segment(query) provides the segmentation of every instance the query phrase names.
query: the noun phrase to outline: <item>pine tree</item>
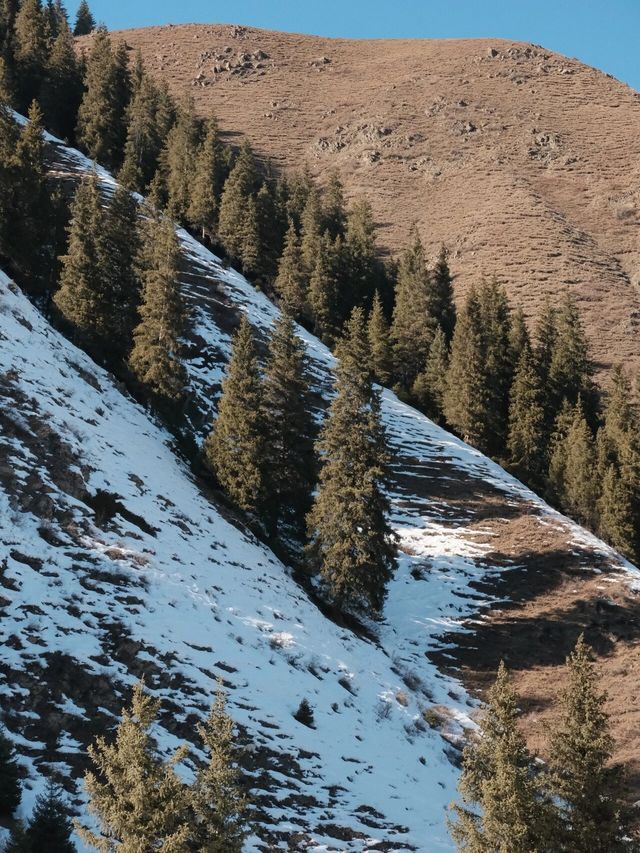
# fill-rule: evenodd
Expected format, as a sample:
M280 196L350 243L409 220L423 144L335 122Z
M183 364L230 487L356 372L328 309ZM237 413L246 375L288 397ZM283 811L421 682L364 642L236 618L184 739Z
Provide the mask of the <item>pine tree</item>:
M101 202L98 180L95 173L81 181L77 188L71 208L71 218L68 230L68 251L61 259L62 265L59 288L54 297L54 301L66 321L73 326L83 339L100 336L105 329L106 309L106 275L103 237L105 233L105 217Z
M336 273L338 250L326 231L321 237L312 272L309 279L308 304L311 316L313 320L315 334L328 346L332 346L339 329L339 319L336 312L337 298L337 277Z
M37 798L33 812L24 835L25 852L34 853L76 853L76 848L71 839L73 825L65 809L60 788L50 781L44 792Z
M182 299L178 277L178 268L180 257L180 246L172 223L165 217L158 219L150 216L143 227L139 265L139 274L142 285L142 300L139 310L140 321L133 334L134 344L129 359L130 366L137 379L156 397L165 403L180 401L184 395L187 378L185 369L181 361L181 340L186 324L186 310Z
M167 213L173 219L186 223L189 206L195 166L200 139L200 127L194 113L193 100L189 100L178 110L176 122L169 132L161 157L166 186L167 202Z
M242 221L240 236L240 258L242 273L252 276L257 274L260 268L261 246L257 208L255 196L250 196L247 201Z
M451 341L455 327L456 317L456 312L453 300L453 281L448 263L448 254L444 245L440 251L429 280L430 288L429 302L431 315L444 332L447 342Z
M144 684L138 683L134 689L131 706L124 709L114 742L110 743L100 736L87 751L96 771L85 774L85 789L89 798L89 810L96 818L100 826L99 834L76 823L76 830L85 844L103 853L119 850L133 851L160 850L170 853L187 850L189 826L185 818L189 799L186 787L176 774L175 767L185 756L185 748L179 749L169 761L162 761L153 745L151 730L158 717L159 702L144 692Z
M262 385L259 370L257 354L249 321L243 317L233 343L232 352L218 407L218 415L205 442L205 461L233 502L241 509L248 512L259 513L263 505L263 467L265 435L263 425Z
M588 344L575 300L568 294L557 311L555 318L555 332L553 342L553 348L548 377L552 405L557 409L565 398L574 406L580 396L589 414L591 412L593 391L592 378L593 368L589 357Z
M144 70L140 56L134 69L132 97L127 112L127 132L123 162L119 177L127 188L143 193L152 181L158 167L161 152L175 118L175 112L172 102L163 86L156 84Z
M76 36L81 36L90 34L95 27L95 21L91 13L87 0L81 0L78 9L73 34Z
M373 302L373 306L368 318L367 329L368 342L371 356L371 363L375 380L381 385L386 386L391 384L393 365L393 358L390 337L389 325L385 316L379 292L377 290Z
M508 448L510 463L518 477L534 488L542 488L547 468L546 461L545 421L542 391L534 357L528 344L525 344L519 360L510 394Z
M73 37L64 16L60 20L58 32L48 58L41 100L47 128L55 135L69 142L73 142L79 109L83 93L82 77L76 56Z
M23 0L15 17L14 30L14 48L17 67L17 107L20 112L24 113L30 104L39 97L48 59L50 33L47 17L40 0Z
M194 818L191 843L191 848L198 853L241 853L247 833L247 801L242 789L241 774L238 764L238 750L235 743L234 722L227 712L225 692L219 687L206 724L197 726L208 756L207 765L198 772L190 793L190 803Z
M522 309L518 309L515 313L512 318L509 336L509 342L510 360L513 367L514 375L525 348L531 349L531 342L526 323L525 317ZM537 369L538 369L534 354L531 352Z
M272 181L264 180L255 197L256 219L258 243L258 262L256 268L256 273L263 278L272 281L277 272L278 260L282 252L284 242L285 228L279 212L275 186Z
M302 267L302 259L299 240L293 220L290 220L285 239L284 249L279 262L278 271L274 286L283 310L291 314L294 319L299 320L303 315L306 303L306 279Z
M285 313L276 323L270 336L263 388L263 417L265 440L263 464L265 487L268 498L265 507L266 530L273 536L292 533L299 540L303 535L306 515L310 507L314 481L315 465L313 445L316 430L311 405L308 369L304 344L296 334L293 320Z
M623 801L623 781L621 768L611 765L613 741L609 731L608 718L605 708L607 697L599 688L600 678L591 659L591 652L582 635L567 660L568 672L568 685L562 696L562 715L552 732L549 749L551 770L549 777L550 791L557 799L562 818L559 849L572 853L610 853L632 849L627 838L626 811Z
M598 431L597 444L598 472L602 485L602 491L598 504L599 529L602 536L630 559L636 562L640 557L640 420L637 409L632 402L632 388L620 366L615 366L606 398L603 427Z
M225 183L221 198L218 221L218 236L230 258L236 261L242 260L245 243L245 230L244 226L249 200L258 188L258 174L254 156L249 143L245 142L242 147L230 173Z
M348 213L344 244L344 269L340 274L340 279L348 281L348 286L343 288L341 294L342 299L341 320L349 317L354 306L370 307L375 292L381 285L381 268L376 256L375 227L371 205L366 198L355 199Z
M12 743L4 732L0 729L0 816L10 819L20 803L21 797L21 788L15 752Z
M317 495L308 518L309 550L312 565L322 576L332 597L341 606L378 612L382 609L388 584L396 565L394 537L386 519L389 506L384 491L387 480L388 451L381 421L379 392L374 389L363 310L355 309L345 328L345 334L338 349L339 362L336 372L336 394L321 432L318 447L322 464Z
M106 209L104 219L104 251L106 256L104 262L106 285L105 289L107 299L104 336L106 340L112 340L114 349L124 356L130 349L133 330L137 323L138 317L137 312L140 301L140 287L135 265L139 250L138 227L138 204L133 195L121 186L117 186L112 198Z
M532 759L518 725L519 714L516 694L513 689L505 666L501 662L496 681L489 692L487 708L481 720L479 741L465 748L463 759L463 770L459 785L463 803L453 806L454 818L450 825L452 835L460 850L469 853L524 853L549 851L553 849L551 808L541 795L532 772Z
M200 231L203 239L207 236L211 238L215 232L219 204L226 173L226 160L223 155L222 148L219 138L217 123L215 119L210 119L207 124L206 131L197 154L190 193L190 200L187 212L187 219L191 227Z
M421 409L431 418L440 424L444 420L445 399L447 392L447 375L449 364L449 349L446 336L442 328L438 325L429 352L425 369L418 376L411 390L412 397L416 400Z
M86 89L78 112L77 138L91 158L113 171L121 164L126 136L126 110L130 95L126 48L121 44L114 51L108 34L104 28L97 28L87 64L85 84Z
M303 267L310 278L319 260L322 249L321 244L323 220L323 215L319 192L316 186L312 185L308 193L305 205L301 215L300 236L300 245Z
M598 498L594 447L592 434L585 417L581 401L579 398L569 420L566 409L562 410L557 423L556 432L552 440L549 473L549 482L553 497L564 511L577 521L588 526L593 525L596 503Z
M323 230L328 230L331 237L334 240L345 235L346 223L346 214L343 185L337 172L332 171L329 176L329 180L323 195Z
M488 397L484 363L480 308L477 291L473 287L466 299L463 309L457 321L452 344L444 401L444 413L449 424L466 441L481 449L485 448Z
M507 437L509 405L509 390L512 382L514 366L511 359L510 342L510 311L505 289L493 279L483 281L478 293L481 335L483 355L483 370L487 404L484 416L484 432L481 450L497 458L504 453Z
M436 328L436 323L431 313L431 284L423 247L417 232L414 232L413 244L401 255L396 284L396 298L391 329L391 337L393 345L396 378L404 389L410 389L418 376L424 370Z

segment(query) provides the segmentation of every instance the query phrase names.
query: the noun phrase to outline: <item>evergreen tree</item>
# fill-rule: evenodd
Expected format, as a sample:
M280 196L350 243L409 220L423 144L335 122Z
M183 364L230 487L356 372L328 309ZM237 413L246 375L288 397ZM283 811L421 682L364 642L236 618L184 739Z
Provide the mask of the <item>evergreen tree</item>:
M246 242L245 227L245 221L250 197L258 190L258 174L254 156L249 143L245 142L242 147L230 173L225 183L221 198L218 221L218 236L228 255L235 261L242 260Z
M127 188L143 193L151 182L158 168L159 159L165 142L175 118L173 104L165 88L161 85L156 84L144 70L140 56L134 70L132 95L127 114L127 132L123 162L119 177Z
M44 793L37 798L33 812L24 835L24 853L76 853L76 848L71 839L73 827L65 809L60 788L49 781Z
M448 263L448 254L444 245L440 251L431 275L429 278L430 290L429 302L431 315L439 326L443 329L447 342L451 341L455 327L456 317L456 312L453 300L453 281Z
M484 380L486 395L486 408L484 416L484 433L482 441L482 450L495 458L504 453L507 437L509 406L509 390L512 382L514 366L511 359L510 340L510 311L505 289L494 280L483 281L478 294L479 306Z
M336 312L337 298L337 278L336 273L338 250L326 231L320 239L319 248L316 255L315 262L309 281L308 302L310 313L313 320L315 334L330 347L333 343L339 330L339 319Z
M284 249L279 262L278 271L274 286L283 310L291 314L294 319L298 320L302 317L305 307L307 294L306 289L306 279L302 267L302 259L299 240L293 220L290 220L285 239Z
M250 325L244 315L234 339L232 352L218 407L218 415L205 442L205 461L231 499L239 508L248 512L259 513L263 505L263 467L265 434L263 424L262 386L259 370L257 354Z
M556 337L557 331L556 310L550 303L547 297L543 305L543 309L538 319L536 330L536 342L535 353L541 380L543 387L549 380L552 360L555 347Z
M73 34L76 36L81 36L90 34L95 27L95 21L90 11L89 5L86 0L81 0L78 9Z
M122 43L114 51L108 34L104 28L97 28L87 64L85 84L86 89L78 113L77 139L92 159L112 170L116 170L122 159L126 133L126 109L130 96L126 49Z
M591 380L593 369L589 356L588 345L575 300L568 294L556 312L552 355L549 370L548 378L552 404L557 409L565 398L574 406L580 396L590 414L592 410L593 387Z
M496 681L489 692L488 705L480 724L480 736L477 742L464 749L463 770L459 785L463 803L452 806L455 817L451 824L451 833L459 849L471 853L541 853L552 850L551 811L549 804L542 798L532 772L532 760L523 737L518 728L518 710L517 697L511 685L505 666L501 662Z
M48 58L41 100L47 128L55 135L69 142L73 142L79 109L83 93L82 77L76 56L73 37L65 17L61 16L58 31Z
M61 259L62 265L59 288L54 297L54 301L67 322L86 340L104 336L108 325L106 269L107 260L104 251L105 220L97 177L95 173L81 181L77 188L71 208L71 218L68 230L68 251Z
M308 370L304 344L296 334L293 320L285 313L275 325L269 340L263 390L263 416L265 443L263 463L265 486L268 499L265 505L266 530L273 536L292 533L299 539L304 532L305 517L310 507L315 469L313 442L316 430L311 406Z
M423 247L419 237L415 231L412 246L405 251L400 259L396 284L396 298L391 329L396 377L403 388L410 389L418 376L424 370L436 328L436 323L431 313L431 284Z
M466 441L481 449L485 447L488 395L486 386L480 308L477 291L473 288L468 295L461 313L457 321L452 344L444 401L444 413L449 424Z
M186 787L176 773L175 766L185 756L185 748L180 748L169 761L163 761L158 755L152 741L151 730L158 717L159 702L144 692L143 683L138 683L134 689L131 706L124 709L114 742L110 743L100 736L87 751L96 771L85 774L85 788L89 798L89 810L96 818L100 826L99 834L76 823L76 828L83 842L92 848L107 853L120 849L128 851L160 850L169 853L187 850L189 826L185 818L189 799Z
M16 81L17 85L17 107L20 112L24 113L30 104L39 97L47 63L50 34L46 12L42 7L41 0L21 0L14 22L14 54L17 67Z
M547 468L545 461L545 422L542 391L534 357L528 344L525 344L519 360L510 395L508 448L510 462L517 476L532 487L539 488L543 486Z
M562 818L559 849L572 853L611 853L631 849L623 797L623 784L621 768L611 765L613 743L609 730L606 709L606 694L599 690L599 676L591 660L590 650L581 636L567 661L568 671L568 685L562 697L562 715L552 732L550 744L550 791L557 799Z
M351 607L378 612L382 609L388 584L396 565L394 537L386 519L388 504L384 491L387 480L388 453L380 413L379 392L374 389L363 310L356 308L346 326L344 337L338 349L339 362L336 372L336 395L331 404L318 444L322 464L317 495L308 518L309 550L312 565L322 576L332 597L343 607Z
M308 193L305 205L302 212L300 229L301 239L300 244L303 267L310 278L316 266L322 251L321 242L322 235L323 215L318 189L313 184Z
M509 334L509 342L510 360L514 370L514 374L526 347L531 351L531 342L526 323L525 317L522 309L518 309L513 316ZM531 352L537 371L538 367L534 354Z
M331 237L334 240L345 235L346 223L346 214L343 185L337 172L332 171L329 176L329 181L324 191L323 200L323 226L324 230L328 230Z
M616 366L613 372L611 384L606 397L603 427L598 431L597 449L599 478L602 483L602 491L598 504L599 528L602 536L633 561L640 559L640 419L636 408L633 404L631 385L620 367Z
M412 395L424 412L431 418L440 424L444 418L444 409L447 390L447 374L449 363L449 349L446 336L442 328L438 325L429 352L425 369L418 376L411 390Z
M140 301L140 287L135 265L139 250L138 227L138 203L132 194L122 187L118 185L106 210L104 218L105 288L107 298L104 336L107 341L112 341L114 349L123 356L129 351L133 332L138 320L137 311Z
M279 211L274 183L265 180L256 195L255 200L258 246L258 261L256 269L257 274L266 279L272 280L277 273L278 265L278 259L282 253L286 228Z
M165 175L167 200L167 212L170 218L183 222L187 222L187 213L189 208L194 174L194 170L200 139L200 128L195 116L193 102L189 99L178 111L177 121L170 131L162 155L162 166Z
M178 277L178 268L180 257L180 246L172 223L165 217L158 219L150 216L143 228L139 261L139 274L142 285L142 300L139 310L140 321L133 334L134 344L129 359L130 366L137 379L157 398L165 403L180 401L184 395L187 378L185 369L181 361L181 340L186 324L186 310L182 299Z
M12 743L4 732L0 730L0 816L4 818L10 818L20 804L21 796L21 788L15 752Z
M257 206L255 196L249 196L243 216L240 236L240 259L242 272L246 275L254 275L258 273L260 267L261 247Z
M379 292L376 291L371 312L370 312L367 325L367 333L373 373L375 380L383 386L389 386L391 383L393 367L393 358L390 337L389 325L385 316Z
M367 199L361 198L354 202L348 213L344 244L345 255L344 272L340 277L347 280L349 286L342 290L342 306L341 319L349 317L354 306L370 307L374 294L381 284L381 270L376 257L375 226L371 206Z
M241 853L247 833L247 801L242 789L237 749L234 734L234 723L227 711L225 694L220 686L206 724L197 726L208 757L208 763L197 775L190 793L190 804L194 816L191 846L198 853Z
M591 526L594 521L596 502L598 497L593 437L585 416L580 398L573 409L570 424L565 409L560 413L555 435L552 441L552 450L550 460L549 481L553 496L565 512L580 523Z
M187 215L189 225L200 232L203 238L213 236L216 227L218 208L226 174L226 161L219 138L217 123L215 119L210 119L207 124L206 131L198 151L190 192L190 199Z

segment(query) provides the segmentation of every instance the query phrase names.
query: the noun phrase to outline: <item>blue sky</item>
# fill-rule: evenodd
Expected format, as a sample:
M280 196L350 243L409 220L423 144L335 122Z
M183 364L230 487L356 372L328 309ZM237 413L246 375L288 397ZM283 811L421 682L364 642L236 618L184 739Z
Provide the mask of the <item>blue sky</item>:
M435 38L498 37L534 42L600 68L640 90L640 0L485 0L319 0L224 0L93 0L89 0L94 16L112 29L168 23L204 22L209 23L235 23L288 31L355 38L396 37ZM67 7L73 15L78 5L77 0L69 0Z

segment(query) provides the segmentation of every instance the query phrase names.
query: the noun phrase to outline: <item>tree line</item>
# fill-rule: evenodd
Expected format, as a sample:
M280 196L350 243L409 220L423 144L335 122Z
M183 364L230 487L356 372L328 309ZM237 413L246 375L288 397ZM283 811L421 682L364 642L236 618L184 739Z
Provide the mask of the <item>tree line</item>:
M173 853L241 853L250 825L250 814L245 782L240 769L235 725L228 712L225 692L219 687L207 719L197 726L205 761L199 762L192 782L188 783L176 768L190 758L187 746L183 745L168 759L162 758L152 733L157 723L160 705L139 682L134 689L130 705L124 708L114 736L107 741L102 735L87 749L92 768L85 773L84 788L88 802L88 812L96 822L88 828L79 820L71 821L64 795L60 787L50 782L37 800L29 822L17 821L2 853L75 853L76 849L71 836L74 828L85 845L98 851L164 850ZM0 815L10 820L21 800L21 788L14 749L6 735L0 733Z
M567 660L567 685L560 697L560 711L548 732L548 763L541 763L532 756L519 729L519 701L504 663L500 665L496 682L489 691L488 704L481 718L478 737L465 748L459 788L463 801L453 805L450 830L459 850L469 853L492 853L496 851L552 853L619 853L635 849L632 811L625 800L626 789L622 768L612 762L614 745L605 708L607 696L599 687L599 675L591 659L591 652L582 635Z

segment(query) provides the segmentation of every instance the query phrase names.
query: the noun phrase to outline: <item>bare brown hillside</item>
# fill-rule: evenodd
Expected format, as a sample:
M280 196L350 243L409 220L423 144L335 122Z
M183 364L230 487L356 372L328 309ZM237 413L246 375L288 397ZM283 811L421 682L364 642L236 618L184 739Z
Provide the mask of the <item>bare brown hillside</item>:
M482 275L494 273L507 284L514 301L534 317L545 294L555 297L568 288L577 295L589 330L596 359L604 368L618 359L636 367L640 361L640 244L637 236L640 219L640 94L601 72L534 45L493 40L336 40L231 26L186 25L120 32L133 48L140 47L151 72L166 77L175 93L193 95L198 112L217 115L231 142L241 133L249 136L259 153L283 168L307 166L321 178L337 167L350 195L368 194L381 229L381 242L393 252L402 247L414 219L432 252L443 242L449 246L459 294Z

